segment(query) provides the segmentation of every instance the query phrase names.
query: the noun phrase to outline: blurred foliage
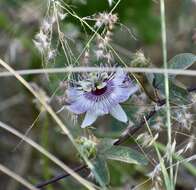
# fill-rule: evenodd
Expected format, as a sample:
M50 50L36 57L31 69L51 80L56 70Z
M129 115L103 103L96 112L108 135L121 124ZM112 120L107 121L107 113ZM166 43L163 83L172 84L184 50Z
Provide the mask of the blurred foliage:
M126 25L131 23L131 25L130 26L135 28L138 34L136 35L138 36L146 43L151 43L155 42L158 38L160 33L160 21L159 16L155 15L153 10L154 2L151 0L122 0L121 2L114 12L118 14L120 21L121 22ZM96 0L90 0L82 1L77 0L73 1L73 2L76 7L76 13L82 17L88 16L101 12L110 11L111 9L108 4L109 3L105 0L99 0L99 4Z

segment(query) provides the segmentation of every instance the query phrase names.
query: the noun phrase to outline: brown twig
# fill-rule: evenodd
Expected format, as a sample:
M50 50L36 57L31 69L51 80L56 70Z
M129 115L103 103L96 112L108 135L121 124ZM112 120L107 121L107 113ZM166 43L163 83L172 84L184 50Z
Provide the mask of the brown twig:
M35 186L38 188L42 188L46 186L56 182L60 180L69 176L71 175L67 173L63 173L65 174L61 174L57 176L52 178L53 179L48 180L37 185ZM84 169L88 167L85 165L80 165L82 166L79 166L73 170L76 172L79 172Z

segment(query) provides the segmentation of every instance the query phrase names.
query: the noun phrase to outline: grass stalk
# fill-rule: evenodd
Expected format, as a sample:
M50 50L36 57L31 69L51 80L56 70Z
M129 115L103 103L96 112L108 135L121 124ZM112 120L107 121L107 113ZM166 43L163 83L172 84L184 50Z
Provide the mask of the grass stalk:
M164 65L165 72L164 75L165 94L166 100L166 108L167 124L168 140L168 144L171 148L172 142L172 138L171 121L170 105L169 98L169 78L167 70L168 69L167 56L167 46L166 31L166 27L165 4L164 0L160 0L161 21L161 25L162 43L163 61ZM170 167L170 189L167 190L174 190L173 172L173 168L174 167ZM170 166L172 166L173 162L172 154L171 149L170 147L169 149L169 162Z
M6 63L2 60L0 58L0 65L1 65L14 75L17 79L19 81L31 92L34 96L43 106L49 114L54 120L61 129L68 137L76 149L80 154L86 163L97 179L99 181L100 185L104 187L104 184L99 176L95 170L93 165L92 164L81 151L77 145L73 137L66 126L63 123L60 119L52 109L42 97L37 94L34 90L28 83L28 82L17 73L16 73L14 69L13 69ZM74 177L79 180L82 184L86 186L90 189L96 189L91 185L88 184L86 180L84 182L83 180L79 175L75 175L72 170L69 169L71 168L66 167L67 172L71 174Z
M73 73L100 72L106 71L110 72L114 72L119 68L111 67L72 67L68 66L70 67L58 68L53 68L35 69L19 70L15 70L16 73L22 75L31 75L48 74ZM133 67L120 68L126 72L133 73L148 73L163 74L166 72L171 75L176 75L183 76L181 75L188 76L196 76L196 72L195 70L171 69L167 69L165 72L165 69L159 68L151 68ZM0 73L0 77L5 77L14 76L14 74L7 71L1 71Z
M14 179L24 186L30 190L39 190L39 189L35 187L23 178L12 171L6 167L4 165L0 164L0 171L1 171L7 175Z
M15 129L0 121L0 128L1 128L7 131L21 139L33 147L48 158L60 167L78 181L90 190L95 190L94 185L89 182L83 178L66 165L52 154L49 152L44 148L29 138L19 132Z

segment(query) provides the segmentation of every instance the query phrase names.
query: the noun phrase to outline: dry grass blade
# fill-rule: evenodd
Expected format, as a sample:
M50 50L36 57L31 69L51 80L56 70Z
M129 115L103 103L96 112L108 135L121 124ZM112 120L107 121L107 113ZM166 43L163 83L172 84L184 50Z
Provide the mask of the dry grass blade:
M14 179L23 185L30 190L39 190L39 189L35 187L23 178L12 171L6 167L4 165L0 164L0 171L1 171L7 175Z
M27 143L43 154L59 166L73 177L79 181L79 182L85 186L90 189L95 189L91 183L84 179L75 172L70 168L67 166L57 158L46 150L43 147L36 143L32 140L11 127L0 121L0 127L9 132L22 139Z
M29 75L42 74L46 74L67 73L73 73L92 72L101 72L106 71L110 72L114 72L119 68L111 67L67 67L63 68L55 68L39 69L21 70L16 71L14 72L20 75ZM151 73L164 74L166 73L172 75L179 75L192 76L196 76L196 70L192 70L174 69L166 69L166 70L162 68L151 68L133 67L125 67L127 68L122 68L124 71L132 73ZM10 72L5 71L1 71L0 73L0 77L3 77L14 76L14 74Z
M75 142L73 137L69 131L63 123L52 109L43 98L38 95L28 83L26 80L25 80L17 73L6 63L2 60L0 58L0 65L1 65L14 75L18 80L19 81L29 90L44 107L51 116L61 129L69 138L77 150L83 158L87 164L89 168L93 171L94 175L99 179L100 184L104 186L101 180L101 179L94 169L93 165L79 149L76 143ZM66 166L64 165L66 172L67 172L79 181L84 185L90 189L95 189L95 188L77 174L72 172L74 171L72 170Z

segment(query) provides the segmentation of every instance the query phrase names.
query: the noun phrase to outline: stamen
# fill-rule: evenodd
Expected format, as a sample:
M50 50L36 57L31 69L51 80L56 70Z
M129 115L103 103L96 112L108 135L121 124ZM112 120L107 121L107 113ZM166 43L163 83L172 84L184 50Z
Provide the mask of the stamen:
M98 95L97 96L101 95L105 93L107 89L107 86L105 86L105 87L100 89L96 88L96 90L90 92L94 95Z

